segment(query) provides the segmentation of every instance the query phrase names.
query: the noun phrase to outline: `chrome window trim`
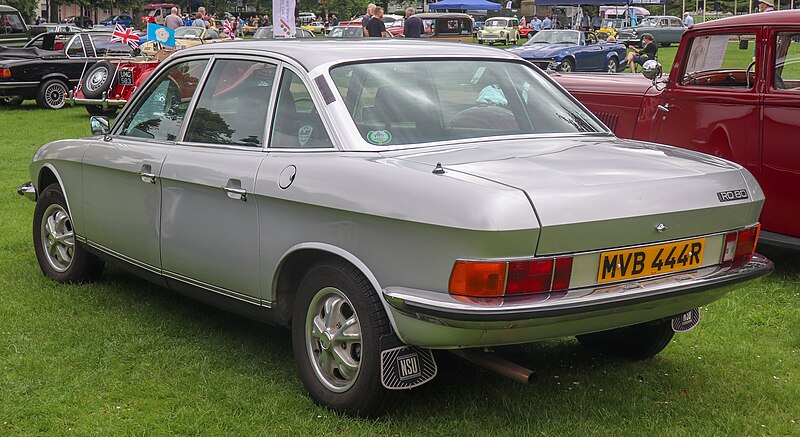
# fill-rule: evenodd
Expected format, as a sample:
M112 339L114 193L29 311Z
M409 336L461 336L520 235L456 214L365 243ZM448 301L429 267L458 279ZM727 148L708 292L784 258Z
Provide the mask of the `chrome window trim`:
M173 62L167 62L163 63L156 68L147 79L142 92L136 92L133 99L123 106L123 110L116 118L109 135L109 139L116 137L133 141L139 141L156 144L171 145L175 144L177 139L182 137L176 137L176 141L148 139L126 136L121 134L123 123L124 121L145 96L157 78L165 71L175 65L185 62L189 62L199 60L204 60L208 61L204 71L201 76L201 80L207 73L211 64L211 55L198 55L196 56L190 56L174 59ZM179 136L183 128L183 124L187 123L185 116L179 131ZM202 84L199 81L198 85Z
M273 59L260 57L249 54L232 54L230 55L212 55L210 59L210 64L204 72L198 86L198 92L194 95L186 116L176 144L192 146L220 148L242 150L255 150L264 151L267 147L269 136L271 132L271 123L266 122L271 119L276 95L279 84L279 79L282 72L282 63ZM274 65L276 69L268 104L262 143L256 146L237 146L208 143L203 143L184 141L191 117L193 116L200 96L204 90L208 79L215 65L222 60L241 60Z
M64 51L65 55L69 59L77 59L86 58L86 56L80 57L73 57L68 54L70 46L72 45L73 41L77 40L81 42L81 46L84 50L84 54L85 52L85 48L81 39L79 34L74 34L76 35L73 35L65 46Z

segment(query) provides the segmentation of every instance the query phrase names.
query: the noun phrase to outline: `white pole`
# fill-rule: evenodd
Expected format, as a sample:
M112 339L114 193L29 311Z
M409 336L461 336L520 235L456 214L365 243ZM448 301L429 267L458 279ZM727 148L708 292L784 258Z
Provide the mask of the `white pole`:
M706 20L706 18L707 0L703 0L703 22L707 21Z

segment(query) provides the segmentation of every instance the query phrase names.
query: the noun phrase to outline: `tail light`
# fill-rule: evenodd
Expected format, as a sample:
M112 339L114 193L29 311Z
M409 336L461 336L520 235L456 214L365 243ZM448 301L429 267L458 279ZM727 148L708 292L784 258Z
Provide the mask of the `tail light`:
M0 68L0 77L7 78L7 77L11 77L11 70L8 68Z
M755 250L757 243L760 230L760 223L755 226L738 231L725 234L725 244L722 261L723 264L731 264L731 267L739 267L746 264L751 258Z
M572 268L572 257L561 257L559 258L548 258L519 261L456 261L450 276L449 291L451 295L475 297L494 298L506 296L516 296L567 290L569 286Z

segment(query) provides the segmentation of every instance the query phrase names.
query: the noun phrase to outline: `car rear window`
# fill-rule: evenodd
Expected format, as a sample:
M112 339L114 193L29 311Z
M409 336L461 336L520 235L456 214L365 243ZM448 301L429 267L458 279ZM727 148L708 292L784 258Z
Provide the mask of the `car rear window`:
M378 146L409 145L468 138L554 133L604 132L604 128L566 95L537 72L525 65L515 62L454 60L450 61L434 61L388 62L345 65L332 69L331 75L354 122L365 141Z

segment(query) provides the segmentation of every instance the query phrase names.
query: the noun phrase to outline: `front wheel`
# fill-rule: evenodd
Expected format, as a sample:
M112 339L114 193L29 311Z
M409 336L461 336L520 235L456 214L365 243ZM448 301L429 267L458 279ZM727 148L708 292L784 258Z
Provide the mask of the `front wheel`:
M558 69L562 72L573 72L575 67L574 66L572 61L568 59L564 59L559 65Z
M302 382L314 401L321 405L346 414L357 416L373 416L382 413L396 395L382 386L381 379L380 341L383 336L392 335L388 318L371 283L352 265L340 261L332 260L316 264L308 271L301 282L294 304L292 322L292 341L295 360Z
M633 360L643 360L655 356L667 346L674 336L671 320L662 320L599 332L581 335L576 337L583 346L606 354Z
M76 283L93 281L99 277L104 267L104 262L85 250L76 239L73 226L65 198L59 184L51 184L42 191L38 196L34 212L33 227L34 248L40 268L44 275L59 282L66 283Z
M610 58L607 62L606 68L606 72L610 73L614 73L618 72L618 62L616 58Z

